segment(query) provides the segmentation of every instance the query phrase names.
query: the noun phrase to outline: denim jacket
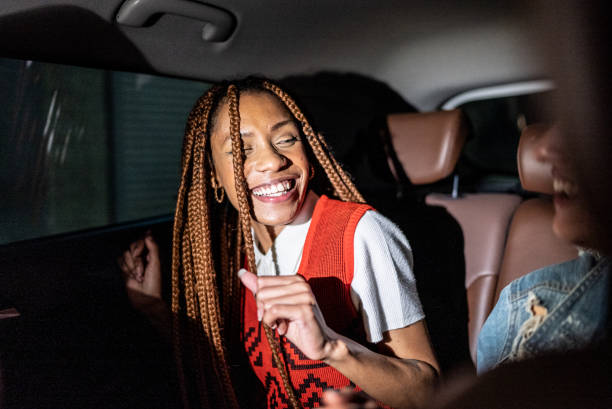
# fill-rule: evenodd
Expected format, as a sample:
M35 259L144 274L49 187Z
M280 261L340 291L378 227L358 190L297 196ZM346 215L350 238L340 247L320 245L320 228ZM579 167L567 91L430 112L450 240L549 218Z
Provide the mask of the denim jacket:
M478 339L477 360L477 368L479 374L489 370L504 362L526 358L548 352L582 348L605 335L607 325L609 286L611 263L606 257L597 257L587 252L582 252L579 257L570 261L536 270L512 282L502 290L499 300L483 326Z

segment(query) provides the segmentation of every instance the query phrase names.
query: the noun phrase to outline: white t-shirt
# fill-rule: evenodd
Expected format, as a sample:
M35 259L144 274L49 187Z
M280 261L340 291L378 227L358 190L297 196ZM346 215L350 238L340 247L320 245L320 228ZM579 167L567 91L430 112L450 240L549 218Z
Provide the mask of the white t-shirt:
M354 239L354 272L351 287L351 298L356 309L361 314L368 341L374 343L380 342L383 338L383 333L395 329L403 328L423 319L424 315L418 295L412 268L413 264L412 253L408 242L398 227L378 212L370 210L366 212L357 224ZM311 221L311 216L306 223L287 225L276 238L272 246L264 256L255 245L255 253L258 275L296 275L301 261L303 248Z

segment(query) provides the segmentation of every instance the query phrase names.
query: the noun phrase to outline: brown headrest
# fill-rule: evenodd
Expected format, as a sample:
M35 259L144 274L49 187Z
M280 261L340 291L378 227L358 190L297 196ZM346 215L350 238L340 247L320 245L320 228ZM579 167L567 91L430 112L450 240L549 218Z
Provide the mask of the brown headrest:
M461 110L453 110L428 113L413 113L391 114L387 117L388 126L394 150L408 177L413 184L426 184L436 182L450 175L454 168L466 139L467 129Z
M546 139L549 132L552 132L552 126L541 124L535 124L527 127L523 130L520 139L517 155L518 170L521 183L524 189L529 191L547 194L553 194L553 184L551 172L551 165L538 159L538 151Z

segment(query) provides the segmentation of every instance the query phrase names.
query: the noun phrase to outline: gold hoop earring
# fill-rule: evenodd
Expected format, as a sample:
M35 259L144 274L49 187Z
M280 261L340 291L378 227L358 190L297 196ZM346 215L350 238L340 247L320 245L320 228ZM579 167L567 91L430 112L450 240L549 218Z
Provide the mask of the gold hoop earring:
M218 185L215 176L211 172L211 186L213 190L214 197L217 203L222 203L224 199L224 196L225 192L224 188Z

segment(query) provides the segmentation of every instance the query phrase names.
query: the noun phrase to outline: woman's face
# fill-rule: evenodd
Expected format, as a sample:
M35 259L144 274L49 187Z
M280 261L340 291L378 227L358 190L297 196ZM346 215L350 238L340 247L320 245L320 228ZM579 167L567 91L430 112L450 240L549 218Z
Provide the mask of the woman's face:
M598 245L597 241L599 224L590 209L588 196L585 192L585 186L579 180L578 165L575 160L575 155L572 155L569 140L557 129L553 128L545 136L539 148L539 159L552 164L552 172L554 193L553 198L555 210L553 221L553 230L558 237L580 246L597 249Z
M301 133L295 123L291 114L277 98L265 92L247 92L240 95L239 100L240 128L245 154L244 168L245 178L253 208L255 221L266 226L284 226L294 221L306 197L310 167ZM215 119L211 134L211 143L212 157L217 181L225 190L230 201L235 208L239 209L234 179L230 130L229 108L227 102L222 102L215 114Z

